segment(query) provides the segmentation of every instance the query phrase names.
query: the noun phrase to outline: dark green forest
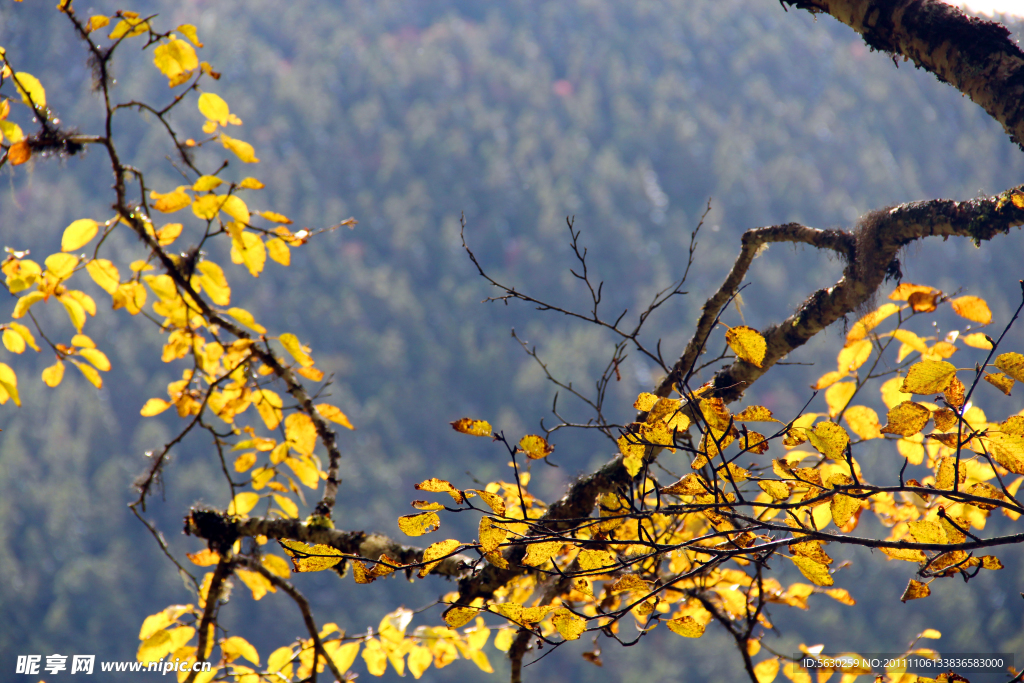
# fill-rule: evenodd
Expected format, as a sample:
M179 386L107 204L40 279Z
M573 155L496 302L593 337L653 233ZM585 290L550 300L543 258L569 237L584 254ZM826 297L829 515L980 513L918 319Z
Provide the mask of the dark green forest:
M258 281L235 279L236 299L271 329L290 330L310 344L332 381L330 396L358 428L340 435L343 457L337 527L398 534L395 520L418 495L413 484L432 476L470 485L508 476L507 453L486 440L461 438L448 424L464 416L482 418L514 435L532 432L550 414L555 389L509 332L529 341L556 376L589 390L611 357L615 341L609 334L524 304L480 303L497 292L481 279L461 246L460 216L471 248L494 278L568 307L587 308L586 292L572 276L566 217L572 217L604 289L606 310L638 312L685 268L690 237L710 201L685 295L661 309L644 334L674 359L688 339L701 306L729 271L744 229L788 222L849 230L869 210L920 199L993 194L1024 181L1024 155L980 108L934 77L872 50L848 27L764 0L519 0L351 1L142 1L129 9L197 27L205 58L224 75L214 88L236 111L262 162L251 171L267 184L266 206L312 228L358 219L294 254L290 268L268 267ZM36 379L52 359L45 353L0 358L23 372L22 407L0 407L0 661L7 672L18 654L90 653L109 660L134 659L141 620L169 604L193 600L151 536L126 508L147 455L174 435L176 417L141 418L139 408L181 373L180 365L159 363L160 331L121 313L96 317L91 333L114 362L102 391L71 374L53 390ZM941 652L1015 652L1024 666L1024 555L1018 547L1000 555L1007 568L964 583L939 580L930 599L899 603L911 569L860 548L836 553L850 564L835 576L859 603L848 607L816 595L808 612L778 607L773 648L794 653L799 643L825 643L828 651L899 652L925 627L942 631ZM109 212L110 176L102 154L87 153L5 168L0 186L0 235L4 245L41 254L58 249L62 227L78 217ZM87 133L101 121L85 52L51 2L0 3L0 45L46 85L50 105L66 124ZM530 680L726 681L744 675L725 635L711 630L700 642L681 641L661 628L632 649L605 643L601 669L566 647L526 672ZM925 242L902 257L904 280L986 298L1000 327L1016 308L1024 242L1017 231L977 248L968 241ZM814 250L778 245L757 260L730 323L762 328L785 317L815 289L835 283L843 265ZM401 578L360 587L324 572L303 583L318 618L356 632L400 604L416 610L453 588L440 577L407 585ZM181 534L181 518L191 504L227 500L207 439L185 440L147 510L176 552L195 552L202 544ZM747 394L779 415L795 415L812 395L809 387L833 362L844 331L826 331ZM533 462L534 493L550 502L573 478L606 463L616 445L593 432L562 430L552 437L554 466ZM236 587L227 620L259 648L275 647L301 632L301 618L280 594L256 602ZM161 130L145 117L125 114L118 144L157 188L179 184ZM121 98L163 102L171 96L151 57L126 50L115 64ZM611 420L629 422L636 396L657 382L656 367L633 354L609 390ZM859 455L868 471L891 476L903 459L884 443ZM498 680L461 661L425 676L427 680ZM558 409L582 422L587 407L562 394ZM130 259L144 256L144 245L123 238L113 248ZM937 333L961 325L947 310L935 317ZM1024 348L1024 327L1008 334L1006 348ZM446 524L470 537L476 528L458 516ZM95 0L88 13L111 13L122 6ZM983 405L998 393L983 385L976 400ZM683 472L687 462L666 458L664 466ZM508 665L491 649L498 678Z

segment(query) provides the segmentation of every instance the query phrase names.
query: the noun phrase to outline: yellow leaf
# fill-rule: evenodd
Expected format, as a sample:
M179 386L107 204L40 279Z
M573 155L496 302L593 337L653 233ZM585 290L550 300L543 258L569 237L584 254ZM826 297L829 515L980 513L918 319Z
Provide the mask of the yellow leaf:
M908 527L911 535L916 542L928 544L944 544L948 543L946 534L941 525L933 521L921 520L913 520L908 522Z
M20 407L20 398L17 387L17 377L13 370L6 364L0 362L0 389L3 393L0 399L0 404L6 403L9 398L13 400L16 405Z
M120 276L117 268L111 261L104 259L95 259L90 261L86 265L86 269L88 273L99 287L111 295L117 290L120 283Z
M284 421L286 437L290 445L297 452L303 455L312 455L318 436L312 419L306 413L291 413Z
M698 638L702 636L705 630L705 625L697 621L691 616L686 616L669 620L665 622L669 629L681 636L689 638Z
M956 372L956 367L945 361L926 361L916 363L910 367L908 374L900 388L901 392L916 394L934 394L943 392L952 380Z
M986 381L1001 391L1007 396L1011 395L1011 392L1014 385L1014 379L1005 375L1002 373L985 373L984 378Z
M55 387L59 385L63 377L64 369L63 363L58 359L55 364L44 369L42 373L42 380L48 387Z
M313 359L309 356L295 335L290 333L280 335L279 340L284 347L302 367L308 367L314 364Z
M804 576L816 585L821 586L829 586L833 585L834 581L828 570L828 566L824 564L805 556L798 555L790 557Z
M441 560L454 552L461 544L456 539L448 539L446 540L433 543L424 550L422 560L425 564L420 570L418 574L420 578L424 577L434 568L439 564Z
M68 278L73 272L79 261L77 257L64 253L58 253L48 256L44 263L47 269L58 281L62 281Z
M916 549L888 548L883 547L881 550L884 554L893 559L905 561L922 562L927 559L922 550Z
M615 568L616 561L614 553L602 549L584 548L577 557L577 561L581 569L586 572L599 571L603 570L610 571Z
M151 204L151 208L164 213L170 213L175 212L189 206L192 202L192 198L185 192L186 186L180 186L170 193L162 194L152 190L149 197L155 201Z
M909 600L924 598L930 596L930 589L928 585L913 579L911 579L904 593L901 597L901 601L905 603Z
M429 648L419 645L413 645L410 650L407 659L409 670L412 674L414 678L418 680L430 665L433 658Z
M899 306L895 304L885 304L864 316L855 323L851 328L846 338L848 344L861 340L866 338L867 334L885 319L895 313L899 310Z
M753 669L757 683L772 683L776 678L780 668L779 659L775 658L765 660L755 665Z
M819 422L807 435L809 440L814 447L828 458L841 459L849 442L849 435L840 425L830 422Z
M6 138L8 142L12 144L12 149L14 144L25 143L25 149L30 154L22 129L15 123L5 120L0 117L0 139ZM0 106L1 108L7 101L5 100Z
M508 536L508 530L495 524L495 519L485 516L480 520L478 533L481 547L484 553L492 553L497 551L502 543L504 543Z
M853 397L857 390L857 386L855 382L840 382L829 387L826 391L825 397L829 410L829 416L834 417L842 411Z
M454 629L460 628L471 621L479 612L478 609L470 607L451 606L441 615L449 628Z
M278 540L291 559L295 572L312 572L321 571L332 568L344 559L342 551L324 544L316 544L311 546L301 542L292 540Z
M141 35L150 30L148 22L139 20L137 15L129 16L135 13L122 12L123 19L117 23L108 37L112 40L117 40L121 38L129 38Z
M877 414L874 410L868 407L859 405L855 405L850 407L844 412L844 417L851 429L860 439L865 440L877 438L881 438L880 425Z
M784 482L775 480L762 480L758 482L760 488L771 496L776 501L786 500L790 494L790 489Z
M249 143L221 134L220 139L224 147L228 149L234 153L238 159L245 163L258 163L259 159L255 156L253 147Z
M288 457L284 462L288 466L304 485L314 490L318 487L320 478L318 469L311 463L309 458L299 459Z
M112 368L108 358L101 350L86 348L79 350L78 353L87 360L100 371L108 371Z
M203 44L198 39L196 27L190 24L183 24L176 27L176 30L184 35L197 47L203 48Z
M856 371L870 357L873 347L872 341L866 339L863 339L847 344L840 352L837 357L838 371L842 373L848 373Z
M262 189L266 186L257 179L252 177L245 177L238 185L239 188L248 189Z
M206 220L211 220L215 218L223 205L226 197L211 194L204 195L196 199L192 204L192 212L199 218Z
M73 359L69 359L81 372L86 379L98 389L102 388L102 379L97 370L91 366L86 364L77 362Z
M971 296L962 296L950 302L955 313L964 318L983 325L989 324L992 319L992 314L986 302L982 298Z
M25 351L26 345L25 339L13 329L5 329L2 336L4 346L13 353L19 354Z
M861 505L859 500L846 495L837 493L833 497L830 502L830 510L834 522L837 527L843 527L851 520Z
M518 444L520 449L527 455L529 459L543 459L555 449L543 437L536 435L527 435L522 438Z
M201 114L209 120L213 121L222 126L227 126L229 121L230 114L230 110L226 102L219 96L213 93L203 93L198 99L198 108Z
M250 214L247 206L241 198L235 195L230 195L223 198L223 202L220 209L236 221L243 223L248 223L250 219Z
M440 520L438 516L435 512L426 512L417 514L403 516L398 519L398 525L401 531L407 535L412 536L418 536L432 532L438 528L440 524Z
M232 242L231 255L233 263L244 263L253 277L258 277L264 267L266 259L266 251L265 244L259 236L251 232L246 232L241 224L232 222L229 226L229 230L232 234Z
M276 589L270 581L260 573L241 569L236 569L235 571L240 580L250 589L253 599L258 601L269 592L276 592ZM236 664L236 670L238 669Z
M286 496L275 493L272 496L274 500L285 514L287 517L295 519L300 515L296 503Z
M469 490L478 494L491 509L495 515L502 516L505 514L506 507L503 499L496 494L483 490Z
M225 182L218 177L211 175L203 175L198 178L196 182L192 185L192 189L197 192L208 192L214 190Z
M146 401L139 413L143 418L150 418L156 415L159 415L171 407L171 404L161 398L152 398Z
M97 234L99 225L95 220L89 219L78 219L70 224L65 230L62 237L61 247L62 251L67 252L76 250L82 247L94 238Z
M659 493L670 495L704 495L709 493L712 489L703 478L698 474L690 473L669 486L661 489Z
M735 353L737 358L760 368L764 359L766 351L766 342L762 335L756 330L747 326L738 326L728 330L725 335L726 341Z
M586 629L586 620L563 608L552 618L552 622L564 640L568 641L578 639Z
M880 388L883 403L890 409L901 403L912 399L912 394L906 393L899 390L905 380L898 376L885 381Z
M429 492L448 493L456 502L461 504L464 500L464 495L449 482L438 478L431 478L415 485L415 489Z
M204 567L216 565L220 560L220 554L207 548L195 553L186 553L186 555L193 564ZM143 630L145 630L145 624L144 622Z
M239 492L234 498L228 508L227 514L243 516L253 509L260 500L260 495L253 492Z
M646 593L650 591L652 586L651 582L640 578L637 574L628 574L615 581L608 590L613 594L616 594L629 591L634 591Z
M19 72L13 75L15 86L23 101L26 105L33 106L37 109L42 110L46 108L46 95L43 87L37 78L26 72Z
M359 641L342 644L335 652L331 654L331 658L340 673L345 673L353 664L359 652L361 645ZM412 669L411 661L410 663L410 669Z
M316 407L318 412L326 419L342 425L351 430L355 429L347 416L339 409L334 406L327 404L317 404Z
M189 72L199 67L199 62L193 47L186 42L178 39L173 39L155 48L154 53L154 64L161 72L169 78L172 87L179 84L188 78Z
M972 333L959 338L967 345L973 347L987 350L992 348L992 344L989 340L988 335L978 332L980 333Z
M243 325L261 334L266 333L266 328L256 323L253 315L244 309L233 307L226 311L227 314Z
M1024 355L1017 353L1004 353L997 356L993 364L999 369L1017 381L1024 382Z
M179 223L171 223L173 224L168 224L156 231L155 236L160 246L168 246L174 242L181 233L183 228L183 225Z
M564 545L562 541L545 541L530 543L527 547L526 555L523 560L523 564L530 566L539 567L544 566L548 560L557 555Z
M86 34L104 27L108 25L110 21L108 17L100 15L91 16L85 27Z
M274 238L266 242L266 246L268 254L272 260L284 266L290 266L290 249L281 238Z
M847 373L843 373L836 371L830 371L820 377L815 384L811 385L811 388L815 390L819 390L830 387L836 382L846 376Z
M473 420L469 418L462 418L449 424L456 430L461 433L477 436L492 436L492 431L491 425L486 421L480 420Z
M196 265L196 269L200 272L192 277L192 287L201 287L207 293L214 304L221 306L229 305L231 291L223 271L219 265L211 261L205 260ZM256 331L263 333L265 329ZM235 309L240 311L243 309Z
M227 660L231 661L241 656L257 665L257 667L260 663L259 656L256 650L250 643L240 636L233 636L223 640L220 644L221 650Z
M887 411L887 424L881 429L882 433L896 434L907 437L917 433L923 429L931 415L930 411L925 407L912 401L905 401Z

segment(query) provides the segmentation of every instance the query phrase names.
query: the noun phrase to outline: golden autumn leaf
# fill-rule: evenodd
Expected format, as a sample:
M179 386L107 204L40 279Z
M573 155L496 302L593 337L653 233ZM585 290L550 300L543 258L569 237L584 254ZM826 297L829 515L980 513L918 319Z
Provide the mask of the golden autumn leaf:
M659 397L654 394L645 392L638 395L638 397L632 406L639 411L644 412L650 411L658 401Z
M257 163L260 161L255 155L253 146L246 142L236 139L230 137L225 134L220 134L220 140L224 147L234 153L237 158L244 163Z
M193 564L203 567L216 565L220 560L220 554L207 548L195 553L186 553L186 555Z
M937 302L942 293L938 291L928 293L922 292L912 293L908 298L908 302L915 312L931 312L937 309Z
M703 495L708 493L712 490L709 484L698 474L690 473L681 478L677 481L669 486L660 489L660 493L670 495Z
M144 405L139 414L145 417L158 415L168 409L172 404L161 399L155 398L150 398Z
M42 380L48 387L56 387L61 383L64 372L64 365L62 361L58 359L55 364L44 369L42 373Z
M817 586L830 586L834 584L834 580L829 572L827 565L805 556L801 555L790 556L790 558L805 577Z
M86 269L89 275L99 287L111 295L117 290L120 283L120 278L118 270L114 264L108 260L104 259L96 259L89 261L86 265Z
M422 560L425 564L420 570L418 574L420 578L424 577L439 564L442 559L452 554L456 549L460 547L460 542L454 539L447 539L447 540L436 542L427 547L423 553Z
M527 547L526 555L523 560L523 564L530 566L539 567L544 565L550 559L559 553L564 544L562 541L545 541L530 543Z
M226 311L227 314L243 325L261 334L266 333L266 328L256 322L253 315L243 308L233 307Z
M811 388L815 390L819 390L827 388L831 386L841 379L846 376L847 373L843 373L836 371L830 371L820 377L815 384L811 385Z
M840 425L830 422L818 422L813 429L807 432L807 437L812 446L828 458L841 459L849 442L849 435Z
M880 425L877 413L872 409L868 407L860 405L854 405L846 409L843 416L852 431L862 440L867 440L881 437Z
M773 683L777 676L780 668L780 663L778 658L772 658L760 662L753 668L755 677L758 683Z
M508 536L508 530L505 528L495 523L497 521L492 518L485 516L480 519L478 532L481 548L484 553L492 553L498 550L499 546L504 543Z
M669 629L681 636L689 638L698 638L702 636L705 630L705 625L699 622L691 616L684 616L680 618L668 620L665 622Z
M552 618L552 622L564 640L568 641L579 639L586 628L586 620L566 609L562 609Z
M422 513L402 516L398 520L398 525L401 531L407 535L412 536L418 536L435 531L440 526L440 520L438 516L435 512L430 511Z
M922 551L918 549L892 548L883 547L879 549L891 559L915 562L922 562L926 560L926 557Z
M318 436L313 422L309 416L303 413L296 412L288 415L284 420L286 437L289 444L295 451L302 455L311 455L314 450Z
M949 384L943 392L944 398L948 405L956 409L960 409L964 404L966 388L955 374Z
M522 438L517 446L526 454L529 459L541 459L546 457L554 450L554 446L550 445L544 438L538 435L527 435Z
M905 401L911 400L913 398L912 394L901 391L904 378L897 376L885 381L880 388L881 397L888 410Z
M1007 396L1010 396L1014 383L1014 379L1002 373L985 373L984 378L987 382L998 389Z
M846 338L848 345L866 338L868 333L884 320L895 313L899 310L899 306L895 304L885 304L880 307L870 312L859 319L850 329Z
M492 436L492 427L487 421L481 420L474 420L470 418L462 418L449 424L456 430L461 433L476 436Z
M908 526L910 534L917 543L930 544L945 544L948 542L946 534L941 525L935 522L926 520L913 520L908 522Z
M234 498L228 508L227 514L243 516L252 510L260 500L260 495L253 492L239 492Z
M279 539L279 542L292 561L294 572L314 572L329 569L343 561L343 554L340 550L324 544L308 545L299 541L287 539Z
M839 382L828 387L825 394L826 403L829 409L829 417L836 417L847 405L857 391L857 384L854 382Z
M839 353L837 357L837 362L838 372L846 374L856 371L870 357L873 347L871 340L867 339L861 339L847 344Z
M38 79L29 73L21 71L13 75L13 80L17 91L25 104L42 110L46 108L46 95L45 90Z
M99 225L96 220L88 219L79 219L74 221L65 229L62 237L61 246L62 251L67 252L76 250L82 247L94 238L98 231Z
M25 163L30 159L32 152L27 140L22 140L10 146L7 156L12 165L17 166Z
M342 425L351 430L355 429L347 416L339 409L329 404L316 404L317 410L324 418L336 423Z
M734 422L777 422L772 413L769 409L763 406L754 405L756 406L749 406L733 416Z
M436 478L431 478L419 483L415 485L415 489L429 492L444 493L448 493L457 503L461 504L465 499L465 495L448 481Z
M259 666L260 660L257 650L250 643L240 636L232 636L221 641L220 644L221 649L227 661L232 661L240 656Z
M505 502L499 495L485 490L469 489L474 493L480 496L483 501L489 506L495 515L502 516L505 514L506 507Z
M1024 382L1024 355L1013 352L1011 353L1004 353L997 356L993 364L999 369L1015 380Z
M442 617L450 629L456 629L466 625L480 612L477 608L453 605L443 612Z
M634 574L626 574L615 581L608 590L613 594L616 594L629 591L634 591L646 593L650 591L653 585L650 581L645 580Z
M860 500L837 492L832 498L830 502L830 510L834 522L837 527L843 527L852 519L854 515L861 506Z
M151 208L162 213L170 213L175 212L189 206L192 202L192 197L185 192L186 186L180 186L171 192L162 194L155 191L150 191L150 199L154 200L151 204Z
M960 316L983 325L989 324L992 319L992 314L987 304L983 299L973 296L963 296L952 300L950 302L955 313Z
M764 337L756 330L747 326L738 326L728 330L725 336L727 344L731 347L738 359L749 363L761 369L767 347Z
M790 489L786 483L778 480L769 480L765 479L758 482L759 487L776 501L786 500L790 495Z
M290 250L286 243L281 238L273 238L266 242L267 253L272 260L284 266L290 266Z
M928 597L931 592L928 585L913 579L911 579L901 598L901 602Z
M895 434L906 437L919 432L923 429L931 415L930 411L925 407L913 401L905 401L890 409L887 415L887 424L881 429L882 433Z
M956 373L956 367L945 361L926 361L917 362L909 368L908 374L900 388L901 392L916 394L935 394L943 392L949 385Z
M929 293L935 291L933 287L922 285L918 285L907 282L902 282L895 288L893 292L889 294L888 299L896 301L906 301L912 293L919 292Z
M959 338L968 346L987 350L993 348L993 345L990 337L983 333L972 333Z

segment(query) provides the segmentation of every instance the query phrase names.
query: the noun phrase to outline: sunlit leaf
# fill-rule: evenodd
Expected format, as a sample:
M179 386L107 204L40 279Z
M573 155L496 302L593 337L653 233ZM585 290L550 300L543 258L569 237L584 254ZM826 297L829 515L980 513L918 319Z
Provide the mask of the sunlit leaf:
M234 153L239 160L245 163L258 163L259 159L255 156L253 146L244 141L232 138L222 133L220 139L224 147Z
M64 363L58 359L55 364L44 369L42 373L42 380L48 387L56 387L61 383L64 372Z
M1013 352L1011 353L1004 353L997 356L993 363L996 367L1017 381L1024 382L1024 355Z
M848 407L844 413L844 418L852 431L862 440L881 438L882 434L880 430L880 425L876 411L868 407L860 405L856 405Z
M222 126L227 126L229 122L230 112L228 104L219 96L213 93L204 93L199 96L197 104L201 114L209 120L213 121Z
M848 344L838 353L837 360L838 371L842 373L848 373L856 371L870 357L873 347L872 341L866 339L862 339Z
M26 163L31 157L32 152L27 140L22 140L10 146L7 153L7 158L13 166L17 166Z
M436 542L427 547L423 553L422 560L425 564L420 570L418 574L420 578L424 577L439 564L441 560L453 553L456 549L460 547L460 542L454 539L447 539L447 540Z
M199 61L193 48L187 42L177 39L172 39L165 43L158 46L154 49L154 64L162 73L168 77L172 87L187 80L189 73L199 67Z
M492 431L491 425L486 421L482 420L474 420L470 418L462 418L449 424L458 432L475 436L492 436Z
M266 333L266 328L258 324L251 313L244 309L236 307L232 307L226 311L227 314L243 325L261 334Z
M727 344L731 347L738 359L742 360L760 368L764 359L767 347L764 337L756 330L747 326L738 326L728 330L725 336Z
M849 435L840 425L830 422L819 422L807 435L809 440L814 447L828 458L841 459L849 442Z
M289 498L280 494L274 493L272 496L274 500L287 517L292 518L298 518L299 514L298 508L295 502Z
M931 593L929 586L912 578L900 599L904 603L910 600L918 599L928 597Z
M412 536L418 536L435 531L440 525L440 520L436 512L427 512L399 517L398 521L398 525L401 531L407 535Z
M85 378L98 389L102 388L103 383L101 377L96 369L90 365L74 361L74 359L69 359L80 371Z
M903 436L909 436L921 431L926 424L931 414L927 408L912 401L906 401L889 410L887 416L887 424L881 429L882 433L896 434Z
M526 553L522 563L528 566L542 567L553 557L559 553L564 544L562 541L545 541L531 543L527 546Z
M816 585L821 586L829 586L833 585L834 581L828 569L828 566L805 556L799 555L790 557L802 574Z
M312 366L314 363L313 359L307 354L307 350L301 344L296 336L290 333L284 333L278 338L282 345L297 362L304 367Z
M17 386L17 377L14 371L6 364L0 362L0 391L3 391L0 395L0 404L6 403L9 397L17 406L21 406L20 398Z
M867 334L885 319L898 311L900 307L896 304L885 304L861 318L850 328L846 338L847 343L852 343L865 338Z
M546 457L554 450L554 446L550 445L543 437L536 435L527 435L522 438L518 444L520 449L527 455L529 459L541 459Z
M26 105L33 106L40 110L45 109L47 103L45 90L38 79L34 76L26 72L19 72L13 75L13 80L17 91Z
M97 285L109 294L113 294L118 288L120 281L119 273L117 268L111 261L104 259L93 259L86 264L86 269L88 273Z
M241 656L259 666L260 662L259 655L255 648L250 643L240 636L233 636L220 641L220 647L225 657L229 662Z
M311 572L322 571L334 567L344 559L342 551L324 544L316 544L311 546L298 541L287 539L278 539L281 545L292 560L293 567L296 572Z
M952 380L956 372L956 367L945 361L930 361L926 360L913 364L909 369L908 374L900 388L901 392L916 394L934 394L943 392Z
M993 348L992 343L987 335L983 333L972 333L959 338L967 345L973 347L987 350Z
M252 492L241 492L236 494L228 508L227 514L232 515L245 515L254 508L260 499L259 494Z
M986 381L998 389L1007 396L1011 395L1011 392L1014 385L1014 379L1002 373L985 373L984 378Z
M82 247L94 238L97 234L99 225L95 220L89 219L78 219L73 222L65 229L62 237L61 248L64 252L74 251Z
M754 673L757 683L773 683L779 672L780 664L778 658L772 658L760 662L752 668Z
M470 607L451 606L441 615L448 627L453 629L460 628L468 623L479 613L478 609Z
M284 266L290 266L290 250L286 243L281 238L274 238L266 241L266 246L269 257L276 262Z
M448 493L457 503L461 504L465 499L463 493L457 489L448 481L437 478L431 478L416 484L415 489L429 492L442 493Z
M983 325L989 324L992 319L992 314L987 304L983 299L973 296L964 296L954 299L950 302L955 313L964 318Z
M561 636L567 641L575 640L579 638L586 629L586 620L563 608L552 619L552 623L556 628Z
M836 417L847 405L857 391L857 384L854 382L839 382L829 387L826 391L825 397L829 410L829 417Z
M151 208L164 213L168 213L175 212L189 206L192 202L191 196L185 192L186 186L180 186L170 193L162 194L152 190L149 197L154 200L151 204Z
M316 407L318 412L326 419L354 430L355 428L351 423L348 418L340 409L328 404L317 404Z
M702 636L705 630L705 625L697 621L691 616L685 616L680 618L668 620L665 622L669 629L681 636L689 638L698 638Z
M203 567L217 565L221 558L220 554L208 548L206 548L196 553L186 553L186 555L193 564Z

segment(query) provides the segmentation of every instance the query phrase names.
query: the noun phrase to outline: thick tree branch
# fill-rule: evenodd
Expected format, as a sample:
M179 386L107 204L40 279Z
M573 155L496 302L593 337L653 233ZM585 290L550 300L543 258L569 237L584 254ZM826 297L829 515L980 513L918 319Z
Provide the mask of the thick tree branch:
M1011 40L1009 31L999 23L966 16L961 10L938 0L781 0L784 4L810 11L827 13L861 34L866 44L875 49L912 60L915 65L934 74L939 80L950 84L980 106L1004 127L1011 140L1024 150L1024 52Z

